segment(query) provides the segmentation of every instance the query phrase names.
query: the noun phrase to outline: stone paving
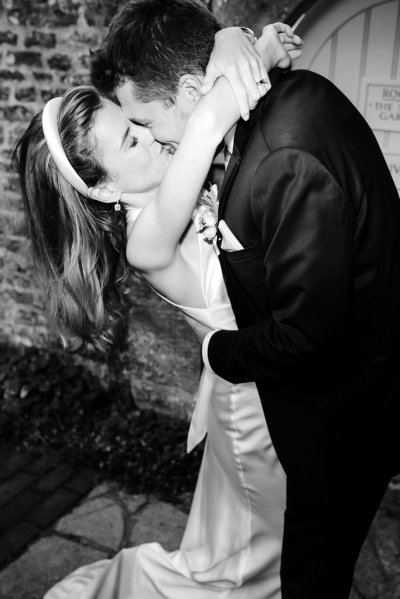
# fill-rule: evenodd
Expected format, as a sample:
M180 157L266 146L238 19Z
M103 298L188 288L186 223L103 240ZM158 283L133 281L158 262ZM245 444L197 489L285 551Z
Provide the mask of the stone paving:
M152 497L141 495L128 495L113 483L96 486L76 508L63 517L40 538L28 547L27 551L0 573L0 599L42 599L44 593L57 581L79 566L91 562L112 557L116 552L124 547L138 544L158 539L167 549L176 549L179 545L187 516L177 508L167 503L161 502Z
M0 461L1 482L0 489L0 556L2 561L0 567L0 599L42 599L44 593L58 580L76 568L89 562L111 557L122 548L156 540L169 549L177 549L187 518L186 514L175 506L158 500L155 496L129 495L115 483L104 483L91 488L94 484L92 472L74 472L69 465L58 464L56 456L41 457L29 454L2 454ZM400 599L400 478L393 480L375 519L357 566L351 599Z
M350 599L400 599L400 475L391 481L391 483L373 522L359 559L355 573L353 590Z
M94 485L93 475L91 471L82 469L78 471L70 464L61 463L55 454L48 454L44 456L28 452L15 452L12 448L2 445L0 449L0 569L12 560L51 523L72 508Z

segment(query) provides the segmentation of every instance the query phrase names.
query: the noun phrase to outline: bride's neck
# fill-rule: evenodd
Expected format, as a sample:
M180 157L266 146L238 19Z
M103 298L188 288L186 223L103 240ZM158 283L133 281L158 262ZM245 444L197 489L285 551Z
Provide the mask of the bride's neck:
M125 207L126 209L133 208L141 209L157 196L158 188L156 188L140 193L134 193L124 192L122 195L121 202Z

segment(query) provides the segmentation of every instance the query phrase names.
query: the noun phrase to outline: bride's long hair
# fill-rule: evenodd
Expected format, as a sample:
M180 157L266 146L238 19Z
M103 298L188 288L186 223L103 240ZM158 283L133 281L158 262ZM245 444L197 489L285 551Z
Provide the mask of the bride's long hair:
M44 137L40 113L35 116L16 146L13 159L20 177L22 197L26 215L27 231L38 272L42 275L47 291L50 315L54 320L65 346L73 350L89 346L104 352L113 342L117 324L123 316L121 297L121 284L127 274L127 264L125 255L126 237L124 218L109 205L86 198L71 186L58 171L50 154ZM58 125L61 141L69 161L86 184L91 188L108 176L97 156L91 131L95 114L103 105L101 98L95 89L87 86L69 90L64 96L60 111Z

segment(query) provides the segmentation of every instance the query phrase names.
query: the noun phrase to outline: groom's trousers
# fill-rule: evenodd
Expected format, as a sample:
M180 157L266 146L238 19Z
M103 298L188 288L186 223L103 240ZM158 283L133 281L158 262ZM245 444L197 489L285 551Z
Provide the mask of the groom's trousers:
M282 599L349 599L355 564L364 540L393 473L380 473L375 479L374 483L368 482L358 488L346 489L346 485L336 493L328 498L302 494L288 483L281 571L282 583Z

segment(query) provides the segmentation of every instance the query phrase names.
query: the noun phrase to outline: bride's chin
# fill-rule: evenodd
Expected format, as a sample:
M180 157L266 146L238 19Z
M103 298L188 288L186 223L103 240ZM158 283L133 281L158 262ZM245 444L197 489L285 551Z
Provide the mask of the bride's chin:
M167 168L171 162L173 157L173 155L169 153L164 153L166 154L161 154L160 157L162 158L163 164Z

